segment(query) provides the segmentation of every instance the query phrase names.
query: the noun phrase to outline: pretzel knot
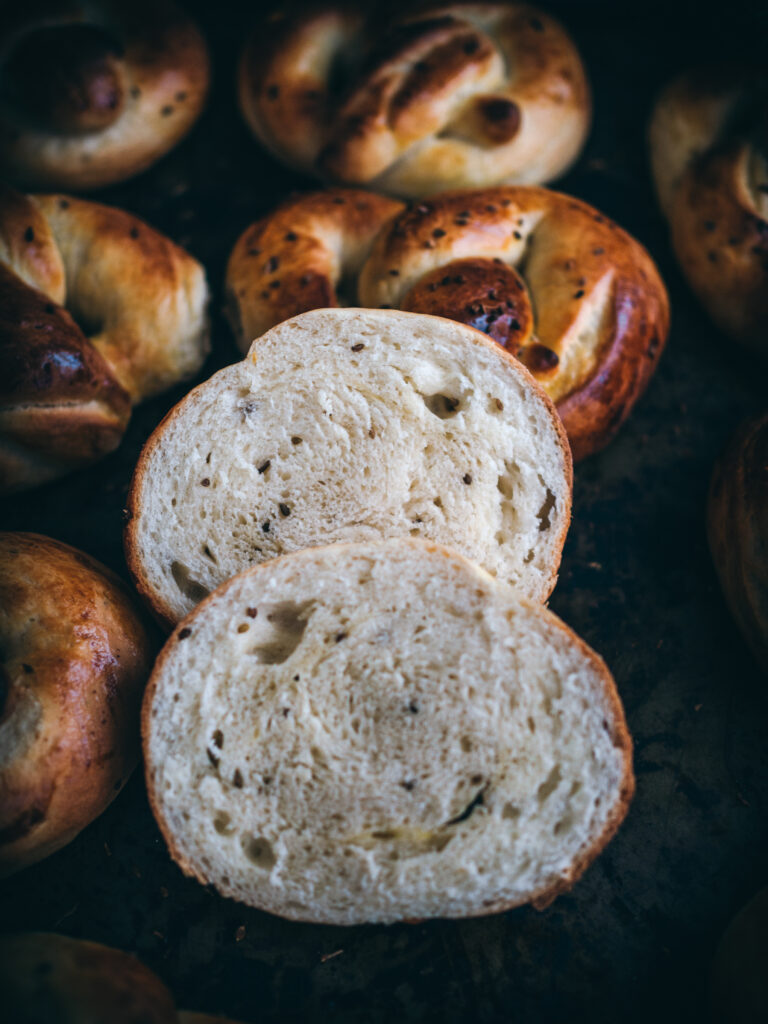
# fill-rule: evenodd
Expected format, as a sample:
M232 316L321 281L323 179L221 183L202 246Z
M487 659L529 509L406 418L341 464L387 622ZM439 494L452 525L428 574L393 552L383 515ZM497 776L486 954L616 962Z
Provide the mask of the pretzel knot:
M649 129L653 171L660 203L670 225L672 242L678 261L694 292L718 327L736 340L768 353L768 74L763 70L723 66L685 74L670 84L659 97Z
M171 0L97 0L83 5L72 0L35 0L27 4L8 4L0 18L0 166L8 178L29 187L81 190L105 186L132 176L152 164L184 136L200 114L208 89L209 67L207 48L197 28Z
M243 232L230 257L227 275L229 314L242 349L274 324L311 308L341 304L395 308L449 317L483 330L519 358L556 403L577 459L603 447L619 428L649 381L667 337L669 315L666 291L653 262L642 246L591 206L567 196L535 187L499 187L442 194L407 207L393 200L356 190L330 190L293 199Z
M540 183L560 175L578 155L588 130L590 111L589 89L579 53L560 25L534 8L516 3L441 5L391 24L385 32L377 22L339 7L274 18L258 30L245 48L240 64L239 95L244 116L255 134L280 158L303 170L340 183L368 185L394 195L418 196L450 188L500 183Z
M22 489L55 478L116 448L123 434L134 404L171 386L198 371L208 350L207 287L202 267L184 251L129 213L101 205L58 195L25 196L5 188L0 193L0 492Z

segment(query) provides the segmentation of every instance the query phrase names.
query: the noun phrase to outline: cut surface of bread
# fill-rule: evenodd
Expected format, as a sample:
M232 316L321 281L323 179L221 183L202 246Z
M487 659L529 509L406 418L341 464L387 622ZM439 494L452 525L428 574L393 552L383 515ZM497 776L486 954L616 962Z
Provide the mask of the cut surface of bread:
M245 361L226 368L190 393L155 430L139 460L128 501L126 556L137 586L160 619L171 626L220 583L249 566L308 546L419 535L455 548L536 601L544 601L554 586L570 515L571 459L567 439L553 406L525 368L474 328L436 317L383 310L333 309L312 311L283 322L255 341Z
M573 883L618 829L632 795L631 743L613 681L604 663L553 614L528 601L455 552L420 539L396 539L302 551L247 570L217 589L172 633L155 667L143 706L143 737L150 802L173 856L186 873L249 905L290 918L336 924L481 915L528 902L544 905Z

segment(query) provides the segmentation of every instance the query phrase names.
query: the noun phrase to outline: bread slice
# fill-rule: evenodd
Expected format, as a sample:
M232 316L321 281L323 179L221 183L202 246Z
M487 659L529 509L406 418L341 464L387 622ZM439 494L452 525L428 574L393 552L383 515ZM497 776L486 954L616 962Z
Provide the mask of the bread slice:
M254 342L245 361L223 369L188 395L155 430L138 462L129 498L125 553L138 588L162 621L171 626L217 585L250 565L309 546L415 535L452 546L536 601L544 601L554 586L570 515L571 459L567 439L554 407L527 370L478 330L437 317L384 310L331 309L310 311L277 325Z
M542 906L572 884L609 840L623 818L632 794L631 743L614 683L603 662L557 618L453 551L421 540L396 539L307 550L247 570L219 588L172 633L154 668L143 706L143 740L150 802L173 856L186 873L249 905L290 918L337 924L480 915L531 901Z

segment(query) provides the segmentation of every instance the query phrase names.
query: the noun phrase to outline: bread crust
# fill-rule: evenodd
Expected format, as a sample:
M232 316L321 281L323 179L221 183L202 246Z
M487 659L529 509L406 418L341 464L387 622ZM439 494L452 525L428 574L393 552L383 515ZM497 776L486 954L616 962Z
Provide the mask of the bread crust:
M768 668L768 413L742 425L719 458L714 468L710 486L707 514L707 528L710 550L726 601L737 624L750 648L765 672Z
M185 398L170 410L154 430L143 447L132 476L126 500L123 544L126 563L135 587L156 620L166 632L172 629L178 621L172 610L150 582L144 563L137 524L143 500L143 491L150 459L162 443L165 430L182 416L187 404L195 401L197 394L206 386L206 382L191 390ZM543 586L541 600L545 602L557 582L561 554L570 524L573 487L573 459L567 433L554 405L536 380L520 362L493 342L486 334L470 328L475 342L501 357L533 392L546 408L555 434L567 483L567 492L559 496L563 504L562 521L553 546L555 552L547 581ZM392 311L386 315L396 318L414 317L410 313ZM258 347L258 338L253 344Z
M768 196L764 188L768 179L768 161L760 146L760 113L768 99L768 76L763 69L723 65L691 71L674 80L659 96L649 128L651 160L659 200L670 226L672 246L681 268L695 294L715 324L733 339L765 355L768 350Z
M279 159L339 184L372 186L393 195L408 197L430 194L444 188L511 182L538 183L559 176L576 157L585 140L592 105L584 68L574 44L555 20L527 4L473 3L423 3L407 15L363 17L351 4L295 5L260 24L242 52L238 85L241 110L251 130ZM345 67L348 83L340 101L331 79L339 63L350 64L349 54L358 55L358 67Z
M178 1019L171 994L159 978L133 955L100 944L49 933L4 934L0 939L0 973L5 1007L15 1024L58 1024L62 1021L109 1021L115 1024L177 1024Z
M2 680L0 787L0 875L12 873L53 853L68 842L105 809L125 783L138 759L138 711L155 644L153 635L122 583L105 567L80 551L54 540L34 534L0 532L0 644L3 653Z
M570 890L612 839L627 815L635 790L633 767L633 746L622 705L613 677L603 659L563 622L558 619L558 624L569 641L576 646L598 672L603 688L603 697L610 711L610 734L614 746L621 751L622 763L621 783L618 798L599 835L576 856L568 872L555 882L519 900L492 902L479 909L452 916L456 918L479 917L502 912L530 903L537 910L546 909L558 896ZM151 753L149 748L152 707L156 691L166 663L172 657L175 647L186 639L198 620L205 617L206 609L239 580L256 573L268 576L278 559L249 568L223 584L199 604L178 624L158 655L146 688L142 705L141 723L145 778L148 798L153 814L173 859L185 875L204 885L211 885L210 879L185 856L176 842L162 811L155 786ZM472 568L480 577L497 585L483 570L452 550L431 542L403 537L397 543L413 547L414 551L425 550ZM308 923L336 923L283 910L269 911L287 920ZM303 561L311 567L315 548L287 555L298 566ZM522 598L520 604L541 617L555 618L545 608ZM224 897L238 898L235 892L217 884L215 889ZM342 552L356 545L335 545L321 550ZM419 923L421 918L403 918L403 923Z
M42 2L6 6L0 25L0 63L10 84L0 105L0 163L5 177L25 187L83 190L103 187L129 178L151 165L185 136L202 112L209 85L209 58L205 41L195 25L172 0L140 0L127 4L112 0L100 0L84 8L70 4L51 5Z
M356 293L350 300L369 307L394 308L444 315L487 332L524 363L558 407L576 460L600 450L613 438L648 385L664 347L669 327L669 306L666 289L650 256L637 241L589 205L566 195L535 187L499 187L442 193L403 210L383 198L349 190L330 190L294 199L244 232L229 259L227 278L233 322L241 349L252 340L251 326L263 331L285 318L321 304L336 305L340 280L356 280ZM359 203L369 205L376 199L378 217L368 217L364 247L359 246L355 212ZM345 259L344 238L356 257Z
M3 382L0 392L0 492L19 490L50 480L106 454L120 443L133 404L160 392L196 372L208 352L207 289L203 268L186 252L133 215L114 208L59 195L25 196L6 188L0 189L0 288L4 297L0 324L0 365ZM88 338L76 320L96 327Z

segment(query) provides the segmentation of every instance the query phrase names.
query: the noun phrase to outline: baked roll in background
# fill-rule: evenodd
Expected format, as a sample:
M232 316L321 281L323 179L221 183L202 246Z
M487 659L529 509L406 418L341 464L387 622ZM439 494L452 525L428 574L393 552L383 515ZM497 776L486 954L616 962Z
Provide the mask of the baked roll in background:
M522 4L497 3L431 4L407 10L384 6L368 16L353 4L297 5L272 13L255 29L242 54L239 73L239 104L250 129L278 158L300 170L338 184L363 185L397 196L420 196L451 188L508 183L539 184L560 176L575 159L584 143L590 120L590 93L582 61L571 39L556 21L536 8Z
M173 0L92 0L86 4L67 0L31 0L25 4L5 3L0 14L0 175L22 187L82 191L103 187L126 179L149 167L185 136L202 112L209 84L209 59L206 44L196 26Z
M108 806L127 780L139 757L138 727L140 702L154 652L154 637L131 596L115 575L84 553L52 539L33 534L0 532L0 681L3 687L0 714L0 875L7 875L52 854L70 841Z

